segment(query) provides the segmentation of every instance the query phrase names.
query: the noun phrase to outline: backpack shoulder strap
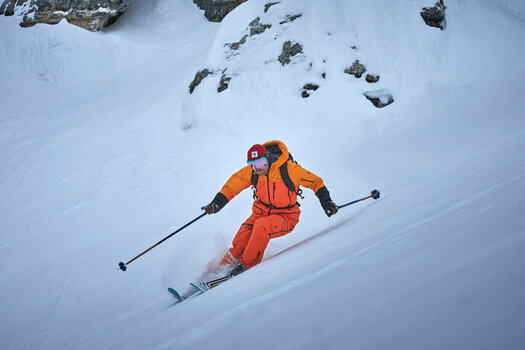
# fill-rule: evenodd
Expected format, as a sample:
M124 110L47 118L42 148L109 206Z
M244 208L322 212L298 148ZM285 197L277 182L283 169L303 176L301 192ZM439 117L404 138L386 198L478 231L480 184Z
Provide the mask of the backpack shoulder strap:
M296 192L295 186L290 177L288 171L288 165L287 167L288 161L284 162L279 168L279 169L281 176L282 179L288 189L292 192Z
M288 161L284 162L279 168L280 173L283 181L288 189L293 192L296 192L294 183L292 181L289 175L287 165ZM259 175L256 174L255 171L252 171L251 179L251 183L253 187L257 187L257 184L259 179Z
M258 182L259 177L260 176L256 174L255 171L252 170L251 181L252 185L255 187L256 187Z
M295 186L289 175L288 171L288 167L287 165L289 161L288 159L287 161L280 166L279 169L281 176L282 179L289 191L297 193L298 196L304 199L302 195L302 189L299 188L296 192ZM252 171L251 180L252 186L253 184L254 194L254 199L257 199L255 193L259 177L254 171Z

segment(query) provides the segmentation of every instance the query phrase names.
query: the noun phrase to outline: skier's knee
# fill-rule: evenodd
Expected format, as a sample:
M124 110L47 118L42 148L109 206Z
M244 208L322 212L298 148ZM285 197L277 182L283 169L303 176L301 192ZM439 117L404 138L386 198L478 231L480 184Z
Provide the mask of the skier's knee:
M258 220L254 225L254 227L253 234L262 235L267 235L272 229L270 222L266 220Z

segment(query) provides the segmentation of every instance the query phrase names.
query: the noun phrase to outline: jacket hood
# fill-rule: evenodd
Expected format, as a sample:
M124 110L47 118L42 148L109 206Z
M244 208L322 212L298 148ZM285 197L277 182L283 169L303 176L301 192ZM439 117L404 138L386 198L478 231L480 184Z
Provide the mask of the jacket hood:
M276 140L272 140L274 141L269 141L263 144L264 147L271 153L279 156L276 162L271 165L275 165L275 168L278 168L287 161L289 157L289 153L287 148L285 144L283 142Z

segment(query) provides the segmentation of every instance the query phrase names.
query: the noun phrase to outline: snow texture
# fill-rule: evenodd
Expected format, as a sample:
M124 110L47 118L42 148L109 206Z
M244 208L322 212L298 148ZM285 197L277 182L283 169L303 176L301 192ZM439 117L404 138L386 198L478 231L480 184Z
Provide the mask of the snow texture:
M419 13L431 1L283 0L265 10L266 1L250 0L239 6L219 23L209 23L191 0L137 0L109 31L92 33L66 23L20 28L15 17L0 19L0 164L0 349L230 349L242 344L249 349L521 349L525 341L525 101L522 97L524 76L525 5L510 0L446 2L447 27L442 31L426 26ZM275 139L285 142L299 164L321 176L338 205L366 196L376 187L382 196L349 206L328 219L311 191L305 190L301 220L291 234L271 241L261 264L200 296L175 306L167 286L184 292L188 282L208 277L207 268L223 255L241 223L250 214L251 190L244 191L216 215L206 216L119 271L117 262L129 260L203 212L199 209L210 201L230 175L245 164L245 151L253 144ZM357 59L382 78L373 85L343 72ZM371 90L389 91L396 102L378 110L362 94ZM240 41L255 18L271 26L233 51L226 44ZM277 60L285 42L300 43L304 50L283 67ZM202 68L221 73L210 75L190 94L187 87ZM306 83L320 85L308 99L300 97ZM217 92L222 73L232 78L226 90ZM284 20L301 13L292 23Z

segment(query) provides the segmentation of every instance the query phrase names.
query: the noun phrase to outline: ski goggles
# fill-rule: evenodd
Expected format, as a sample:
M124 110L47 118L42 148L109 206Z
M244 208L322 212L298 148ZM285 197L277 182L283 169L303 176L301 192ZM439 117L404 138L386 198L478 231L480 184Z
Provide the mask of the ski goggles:
M250 163L249 163L251 166L253 170L259 170L264 168L267 164L267 159L264 157L257 160Z

